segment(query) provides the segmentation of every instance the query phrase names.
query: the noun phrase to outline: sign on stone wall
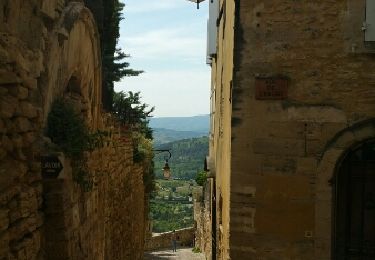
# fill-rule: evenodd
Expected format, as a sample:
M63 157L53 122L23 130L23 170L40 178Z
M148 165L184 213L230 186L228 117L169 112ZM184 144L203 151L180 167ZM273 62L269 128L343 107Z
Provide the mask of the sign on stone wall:
M255 98L258 100L279 100L286 99L288 94L288 80L284 78L279 78L273 77L271 78L256 78L255 81Z
M54 155L48 155L46 156L41 156L41 163L42 177L45 178L57 178L59 174L63 168L63 166L58 156Z

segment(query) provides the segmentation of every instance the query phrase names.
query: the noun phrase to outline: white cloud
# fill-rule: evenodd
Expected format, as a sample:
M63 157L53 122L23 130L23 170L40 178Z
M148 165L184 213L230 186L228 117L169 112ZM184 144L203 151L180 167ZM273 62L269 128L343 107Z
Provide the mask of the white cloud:
M134 0L130 0L126 1L122 1L126 4L129 2L132 4L126 5L126 11L128 13L141 13L154 12L164 10L170 10L181 7L181 4L177 3L180 1L186 1L184 0L151 0L146 2L142 1Z
M198 35L194 34L187 28L179 28L175 29L161 29L148 31L120 39L120 46L133 56L134 58L151 59L160 59L177 58L188 59L197 58L202 59L203 56L204 58L206 45L204 40Z
M126 5L124 12L125 19L121 24L121 37L119 41L119 46L133 57L129 60L131 68L144 70L147 72L137 77L129 77L116 84L116 90L135 91L140 91L144 102L156 107L154 116L188 116L209 113L210 68L205 65L206 45L206 20L208 12L207 2L198 12L190 1L183 0L123 0Z
M210 79L209 66L205 69L195 70L181 70L175 71L171 70L161 71L153 71L137 77L126 78L122 81L116 84L116 91L124 90L125 91L140 91L142 96L142 101L156 107L154 114L156 116L191 116L200 114L209 113L209 103Z

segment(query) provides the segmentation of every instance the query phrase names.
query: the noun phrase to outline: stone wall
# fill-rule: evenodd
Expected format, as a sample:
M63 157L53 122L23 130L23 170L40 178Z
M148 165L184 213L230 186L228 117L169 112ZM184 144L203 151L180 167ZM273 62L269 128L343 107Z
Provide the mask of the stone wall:
M212 259L212 205L211 198L212 184L209 178L202 189L197 190L193 192L194 206L195 233L195 247L200 249L205 255L207 259Z
M360 29L364 19L365 1L316 1L312 3L307 1L293 2L282 0L248 2L243 0L237 2L237 25L235 35L235 71L233 88L232 121L231 224L231 257L236 260L245 257L272 259L331 259L331 241L330 231L335 220L330 218L332 207L321 207L320 204L333 200L329 182L316 182L322 172L319 168L320 158L326 153L326 147L339 132L349 127L353 127L375 116L375 92L373 86L373 71L375 67L371 48L363 48L363 33ZM287 96L278 100L256 98L256 80L260 78L285 78L288 82Z
M148 163L144 165L133 163L133 145L130 133L121 133L110 118L101 112L101 57L97 29L91 14L81 1L49 0L0 0L0 259L142 259L144 242L146 210L143 182L143 172ZM92 131L101 130L112 134L104 146L87 154L89 175L94 184L92 190L86 191L74 180L69 158L65 157L44 135L47 117L52 103L57 97L63 97L73 102ZM43 178L41 174L41 155L58 155L64 167L57 179Z
M212 194L216 203L214 207L216 222L216 240L217 250L212 253L217 253L217 259L229 259L230 218L231 166L231 123L232 113L231 109L234 65L233 64L234 35L235 19L235 5L234 1L229 1L219 0L220 9L219 13L221 14L217 22L218 26L218 38L216 58L212 59L211 84L211 109L212 117L211 121L210 156L212 158L214 166L209 170L215 174L215 189Z
M69 166L69 160L65 160L64 171L60 173L59 178L43 180L44 188L44 204L45 223L44 230L46 259L142 259L143 255L146 207L143 180L143 166L133 163L133 147L131 135L122 135L120 140L114 133L111 141L104 147L96 150L89 155L88 164L89 172L93 181L94 188L88 192L83 191L81 186L72 180L72 172Z
M289 1L285 0L253 1L242 0L230 1L221 1L217 55L212 64L213 125L210 154L215 160L216 170L217 234L218 259L331 259L334 217L332 212L334 208L332 178L346 151L356 144L375 138L374 118L375 114L374 67L374 45L364 43L364 33L361 29L365 16L365 1ZM257 81L261 79L282 79L288 82L286 96L258 98Z
M163 233L154 233L150 239L149 237L146 241L145 247L145 251L149 251L161 249L172 248L172 236L173 232L167 232ZM175 231L176 235L177 238L178 236L177 245L178 247L183 246L187 247L186 246L192 247L194 243L194 228L187 228L183 229L180 229Z

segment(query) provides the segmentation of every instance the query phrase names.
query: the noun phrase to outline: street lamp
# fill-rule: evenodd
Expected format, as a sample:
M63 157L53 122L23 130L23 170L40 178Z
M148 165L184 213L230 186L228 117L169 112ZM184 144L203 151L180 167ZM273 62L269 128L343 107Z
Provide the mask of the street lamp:
M187 0L193 2L197 4L197 9L199 9L199 3L204 1L206 0Z
M168 161L172 156L170 150L171 149L156 149L152 151L159 153L166 152L170 153L168 158L165 158L165 164L163 168L162 167L163 171L163 175L165 179L170 179L171 177L171 171L169 166Z

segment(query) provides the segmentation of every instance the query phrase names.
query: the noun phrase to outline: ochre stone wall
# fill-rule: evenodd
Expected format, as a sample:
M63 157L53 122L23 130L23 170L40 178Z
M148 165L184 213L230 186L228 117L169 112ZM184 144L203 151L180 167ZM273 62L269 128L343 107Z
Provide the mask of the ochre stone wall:
M195 247L200 249L205 255L208 259L212 259L212 221L211 223L212 215L212 204L211 200L212 184L210 180L207 181L202 189L196 190L193 192L194 208L195 233Z
M161 249L171 248L172 250L172 236L173 232L164 232L166 233L161 233L153 234L151 238L146 239L145 250L146 251L151 251ZM177 247L192 247L194 242L194 228L187 228L183 229L175 230L176 237L178 237L177 242Z
M231 108L231 97L233 80L233 67L234 29L235 6L234 1L226 1L220 0L220 11L221 15L219 19L217 51L216 59L212 59L212 67L211 76L212 80L211 87L212 118L211 123L210 155L213 159L215 167L210 171L214 171L216 176L216 189L213 193L215 197L216 205L213 210L216 210L216 239L217 249L212 249L217 251L217 255L218 259L228 259L229 255L229 246L230 200L230 190L231 148L231 117L232 113Z
M217 237L219 259L331 259L332 243L332 223L334 223L331 180L342 156L353 145L375 137L374 121L375 115L374 60L373 47L364 45L362 26L365 16L365 1L350 0L344 1L297 1L275 0L265 1L227 0L222 2L227 8L221 12L219 29L217 58L212 66L215 95L214 128L211 150L216 158L217 191L216 195L218 228ZM255 93L255 78L276 78L288 79L288 93L284 100L257 100ZM223 64L230 64L230 54L233 54L233 70L229 72Z
M146 207L143 182L143 174L148 165L147 161L143 164L133 164L133 146L131 133L121 133L111 118L101 112L101 58L98 33L91 14L81 1L49 0L0 0L0 259L136 259L143 259ZM53 100L61 96L71 101L84 118L92 131L101 130L111 134L103 146L88 154L88 162L89 176L94 185L91 191L85 191L73 179L70 159L58 152L49 139L44 136L47 117ZM41 175L41 155L57 154L63 163L64 168L57 179L43 179Z
M143 259L145 224L145 214L146 207L143 179L144 166L133 163L133 148L132 139L129 134L121 135L113 129L106 128L107 132L112 130L113 136L104 147L96 150L89 155L88 164L89 173L94 185L92 190L84 192L79 184L72 180L72 171L69 164L69 160L65 159L64 170L57 179L51 179L43 180L43 191L44 207L43 212L45 217L44 230L45 245L43 249L46 255L45 259Z

